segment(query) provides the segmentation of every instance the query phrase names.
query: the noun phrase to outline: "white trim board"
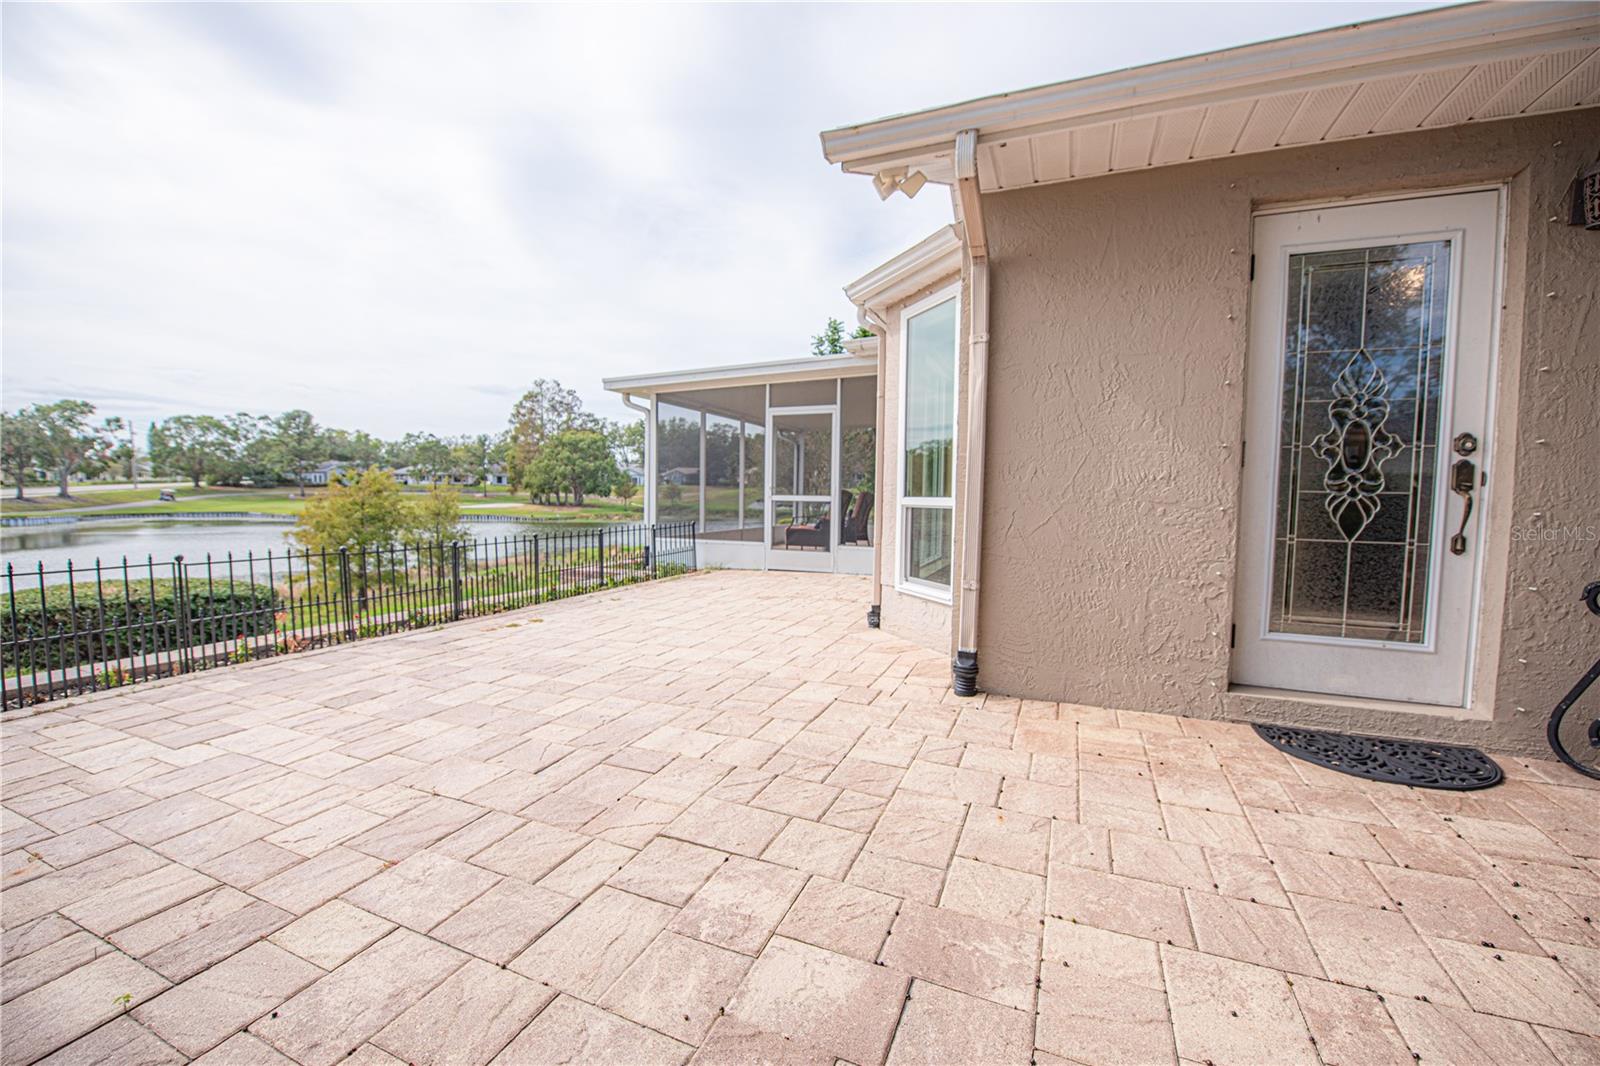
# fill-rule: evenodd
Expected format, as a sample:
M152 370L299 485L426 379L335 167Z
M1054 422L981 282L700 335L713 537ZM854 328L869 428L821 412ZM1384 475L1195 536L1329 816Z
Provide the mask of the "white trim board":
M755 385L847 377L874 376L877 370L876 355L852 355L848 354L698 368L605 378L601 384L606 390L618 393L648 393L723 386Z

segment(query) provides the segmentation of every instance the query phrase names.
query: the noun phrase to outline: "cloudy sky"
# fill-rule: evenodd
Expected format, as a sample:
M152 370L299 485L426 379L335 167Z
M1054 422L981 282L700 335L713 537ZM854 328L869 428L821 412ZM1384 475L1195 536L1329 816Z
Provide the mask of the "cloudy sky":
M628 412L599 387L603 375L798 356L828 315L852 320L841 286L951 218L943 188L880 204L865 178L841 175L821 159L818 130L1000 91L1431 6L1395 2L1251 5L825 6L7 5L4 13L3 402L7 408L74 395L142 423L177 412L312 410L322 422L394 437L413 430L449 434L495 430L531 378L558 377L608 417Z

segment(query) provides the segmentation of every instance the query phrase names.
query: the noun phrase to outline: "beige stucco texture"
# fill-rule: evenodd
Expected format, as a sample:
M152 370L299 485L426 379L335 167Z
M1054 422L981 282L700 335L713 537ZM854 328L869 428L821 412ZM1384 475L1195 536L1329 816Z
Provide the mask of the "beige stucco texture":
M1600 150L1600 110L1592 110L1273 152L987 195L983 198L993 269L988 435L979 644L980 686L994 693L1203 716L1269 718L1490 743L1500 750L1538 750L1549 708L1600 651L1600 623L1577 602L1583 584L1600 578L1600 492L1600 234L1564 225L1568 183ZM1505 292L1500 324L1487 546L1471 706L1449 714L1328 700L1288 701L1229 691L1252 218L1263 206L1506 183Z

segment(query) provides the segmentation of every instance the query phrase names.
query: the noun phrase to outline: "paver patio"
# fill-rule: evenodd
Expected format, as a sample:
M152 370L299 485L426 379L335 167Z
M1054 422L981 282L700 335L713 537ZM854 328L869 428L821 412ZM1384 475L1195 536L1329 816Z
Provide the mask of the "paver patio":
M1491 791L1454 795L1365 782L1288 759L1236 724L1014 699L953 697L946 658L863 626L863 578L714 571L447 627L116 692L3 722L3 1059L5 1063L684 1063L1398 1063L1600 1063L1600 791L1555 763L1502 758L1509 780Z

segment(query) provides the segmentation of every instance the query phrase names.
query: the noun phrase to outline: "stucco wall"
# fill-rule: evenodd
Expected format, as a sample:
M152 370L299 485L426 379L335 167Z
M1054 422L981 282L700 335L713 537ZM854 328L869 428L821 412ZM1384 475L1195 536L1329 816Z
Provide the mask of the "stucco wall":
M991 376L979 647L981 687L995 693L1210 716L1285 718L1396 733L1456 737L1511 750L1539 751L1548 710L1600 649L1600 625L1575 600L1584 582L1600 578L1600 546L1587 537L1600 527L1600 312L1600 235L1560 224L1568 181L1600 148L1600 109L1278 152L994 194L983 198L992 258ZM1505 300L1499 346L1495 456L1473 714L1461 721L1329 701L1307 705L1228 694L1252 209L1262 206L1484 183L1509 181ZM1554 541L1529 536L1538 529L1570 531Z
M935 651L953 654L952 606L896 590L895 583L899 567L899 463L901 380L901 316L905 308L959 282L959 273L953 273L886 309L885 363L884 466L881 476L880 504L884 518L880 545L883 580L881 626L889 632ZM960 346L958 426L965 424L966 341L966 294L963 286L961 320L958 332ZM962 469L958 450L956 475L960 478Z

